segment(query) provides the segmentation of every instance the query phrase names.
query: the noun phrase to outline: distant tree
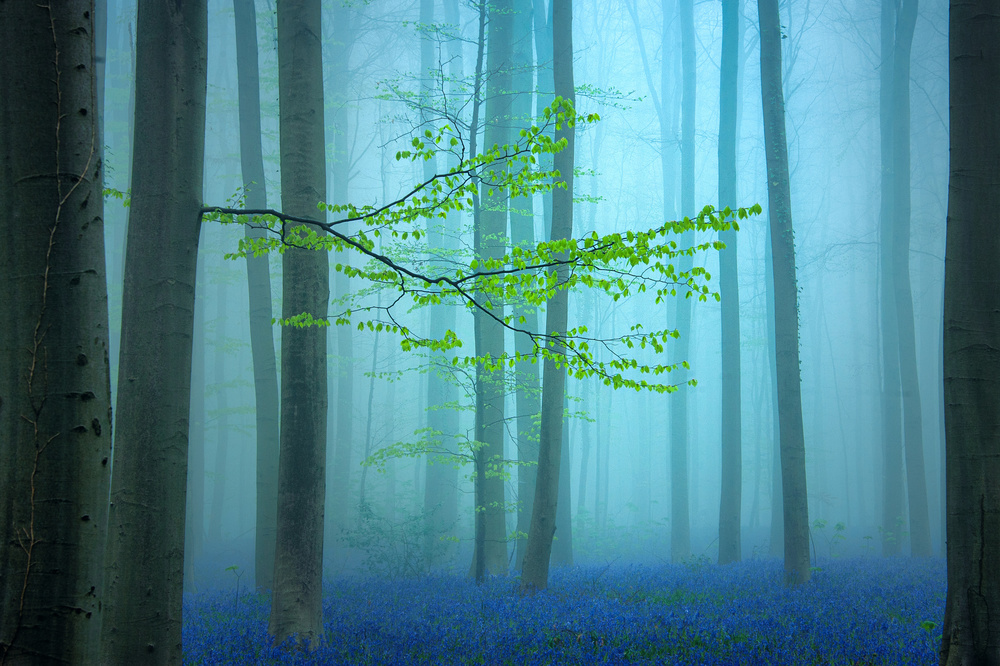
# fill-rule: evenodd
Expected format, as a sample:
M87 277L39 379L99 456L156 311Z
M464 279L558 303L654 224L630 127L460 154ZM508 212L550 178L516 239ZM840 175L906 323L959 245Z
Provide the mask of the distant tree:
M784 537L784 563L786 582L796 585L807 582L810 576L808 508L806 486L804 435L802 417L798 338L798 307L794 239L792 223L781 58L781 29L777 0L758 0L762 96L775 298L775 356L777 373Z
M322 620L322 581L327 432L327 327L298 325L284 327L281 348L281 402L277 524L274 581L268 632L279 643L294 635L299 643L321 644L325 635ZM318 219L317 204L326 199L326 170L321 31L321 8L319 0L284 0L277 5L281 181L283 207L291 214L306 219ZM329 270L327 254L298 244L285 248L282 261L282 319L296 317L318 322L326 319L329 300ZM284 221L283 236L307 239L313 232L300 222Z
M881 143L880 270L880 307L883 375L882 416L883 465L883 553L889 555L899 552L905 527L903 504L903 471L905 467L910 521L909 528L912 555L927 556L931 554L929 515L923 452L923 434L909 266L910 214L910 53L917 13L917 0L883 0L881 13L880 120Z
M0 39L6 48L0 66L0 272L0 545L0 664L98 664L104 586L102 582L111 450L111 404L108 355L108 313L104 250L103 187L103 152L98 119L98 93L95 80L95 19L106 20L88 0L53 3L0 3Z
M279 419L279 396L272 322L271 286L268 258L251 254L246 255L250 324L251 349L254 375L256 442L255 581L258 588L270 589L273 583L278 481ZM267 207L267 201L261 136L260 94L255 3L242 0L234 0L239 108L241 169L246 195L246 205L257 208ZM261 237L264 231L247 224L245 231L247 238Z
M720 251L720 276L722 343L722 391L721 408L722 474L719 528L719 563L724 564L741 560L742 449L740 319L736 228L720 231L720 239L727 247ZM720 124L718 149L719 161L719 206L737 205L736 178L737 112L739 53L741 49L740 9L738 0L722 0L723 17L722 52L720 79Z
M179 663L182 658L181 632L185 504L196 268L202 198L206 86L207 10L204 1L180 3L140 2L137 17L135 140L125 273L114 458L107 552L101 663Z
M1000 22L995 21L995 3L985 0L951 3L949 44L950 70L950 172L945 269L944 333L944 373L947 450L947 540L948 586L940 658L941 666L1000 663L1000 510L997 481L1000 477L1000 253L1000 234L997 230L997 212L1000 206L1000 106Z

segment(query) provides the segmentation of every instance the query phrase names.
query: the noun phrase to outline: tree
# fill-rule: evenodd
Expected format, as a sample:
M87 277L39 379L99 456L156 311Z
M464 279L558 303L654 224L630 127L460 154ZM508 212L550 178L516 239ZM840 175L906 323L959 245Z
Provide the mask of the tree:
M719 564L741 560L742 445L741 436L741 374L739 292L737 261L737 240L736 227L720 232L720 239L727 247L720 251L720 275L722 343L722 386L721 415L722 439L722 493L720 503L719 541ZM738 73L741 29L738 0L723 0L723 38L720 80L720 123L718 153L719 165L719 206L736 205L736 166Z
M505 384L503 371L491 371L483 365L477 365L476 392L477 411L476 440L484 445L477 454L485 470L476 511L485 513L484 549L478 556L484 557L485 572L492 574L506 574L508 565L506 518L505 481L499 467L504 455ZM494 0L489 5L489 17L484 144L486 148L508 144L509 138L513 9L511 0ZM508 193L483 183L480 198L483 203L474 233L477 255L484 260L497 260L506 253ZM504 354L504 329L496 317L504 317L504 300L502 294L495 294L487 301L491 316L484 310L476 310L477 355L501 358Z
M257 450L256 461L255 580L257 588L270 589L273 583L278 478L279 424L279 398L274 341L272 330L271 283L267 256L256 256L251 253L246 256L250 325L251 351L253 359ZM261 140L260 94L255 6L253 2L234 0L238 81L241 165L247 205L256 208L267 207L267 201ZM245 231L247 238L258 238L264 231L247 224Z
M912 555L931 555L930 527L923 452L922 424L914 326L913 305L909 273L910 205L910 104L909 100L910 54L917 11L917 0L898 3L893 0L883 0L881 16L880 118L882 177L882 200L880 210L880 313L882 322L884 487L883 492L883 554L898 553L902 541L904 452L910 522L909 529Z
M944 360L945 411L947 447L947 544L948 584L940 660L942 666L1000 663L1000 545L1000 494L996 493L1000 470L1000 239L995 222L1000 199L1000 111L994 101L1000 96L1000 22L990 19L996 7L989 1L950 3L950 174L945 267Z
M566 370L563 363L557 363L557 356L567 352L558 337L566 335L568 312L568 290L558 288L548 300L545 328L554 337L549 343L550 357L546 358L543 371L539 452L533 509L523 564L521 586L522 591L546 590L553 537L556 531L557 505L561 461ZM573 183L575 128L571 123L556 124L556 141L565 142L565 148L556 154L554 165L559 175L558 188L553 192L552 241L572 239L573 229ZM572 104L574 97L572 22L572 0L553 0L553 73L555 94ZM568 282L568 266L563 265L556 270L556 284Z
M795 585L807 582L810 577L808 509L806 490L805 453L802 417L798 338L798 310L795 259L781 67L781 30L777 0L757 0L761 38L761 79L774 283L775 357L777 374L784 537L784 563L786 582Z
M180 4L153 2L139 4L137 24L135 142L123 302L121 354L106 569L107 592L102 633L102 663L180 663L184 529L185 502L196 263L202 200L206 81L207 9L203 1Z
M97 663L104 590L102 581L111 449L111 406L108 354L108 315L104 251L102 142L99 134L94 49L94 4L85 0L38 5L34 3L0 3L0 38L9 50L0 63L0 209L0 419L0 641L0 662L42 664Z
M690 554L689 474L688 467L688 400L686 391L681 391L670 399L671 533L671 559L675 562L686 559ZM693 12L693 0L679 0L679 13L681 40L682 82L681 111L681 182L680 209L685 212L693 210L695 198L694 143L696 100L696 79L695 38ZM675 300L674 325L678 335L671 345L675 356L685 362L690 350L691 328L691 303L686 294ZM691 257L683 257L681 271L691 270ZM680 238L684 246L693 244L693 236L689 231L688 236ZM685 376L682 369L679 374Z
M296 634L297 641L317 644L323 640L322 609L323 524L325 496L327 420L326 327L298 324L284 327L281 349L281 399L278 504L274 583L268 631L278 643ZM292 214L307 220L317 218L317 204L326 199L324 117L321 40L321 9L319 0L283 0L277 8L282 206ZM325 320L329 301L329 271L327 255L301 243L316 233L301 223L286 222L282 234L290 243L283 253L282 320L303 316L308 322Z

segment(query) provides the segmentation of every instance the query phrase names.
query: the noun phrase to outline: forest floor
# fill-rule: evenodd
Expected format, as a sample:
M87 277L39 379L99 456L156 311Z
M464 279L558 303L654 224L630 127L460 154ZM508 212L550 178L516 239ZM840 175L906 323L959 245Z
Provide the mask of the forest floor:
M782 585L783 572L780 560L756 559L721 567L699 559L683 565L578 567L553 570L548 591L521 598L516 577L492 578L480 587L465 577L440 575L414 579L342 578L327 583L324 598L326 644L310 654L273 647L266 632L270 595L222 590L185 597L184 615L184 664L627 664L934 664L940 642L946 583L944 560L864 558L822 560L807 585L792 590Z

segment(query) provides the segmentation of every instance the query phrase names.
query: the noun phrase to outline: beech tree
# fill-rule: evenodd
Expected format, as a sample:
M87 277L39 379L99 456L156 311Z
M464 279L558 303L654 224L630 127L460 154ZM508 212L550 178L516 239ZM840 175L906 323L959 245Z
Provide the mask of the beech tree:
M805 446L802 416L798 337L799 330L794 238L793 234L781 60L781 30L777 0L758 0L760 34L760 63L769 206L770 231L774 285L775 362L776 366L783 510L784 564L786 582L795 585L807 582L810 577L808 504L806 491Z
M207 8L203 0L178 4L155 1L139 3L137 18L135 140L125 273L114 458L106 565L107 590L102 631L102 663L180 663L184 533L185 505L196 267L202 200L206 85Z
M1000 553L1000 496L996 479L1000 478L1000 253L1000 237L996 225L1000 196L1000 110L994 101L1000 97L1000 22L984 19L995 13L995 5L987 0L951 3L949 44L950 74L950 170L945 269L944 318L944 366L947 497L947 593L940 659L941 665L1000 664Z
M106 534L111 445L111 405L108 352L108 315L104 247L102 139L99 132L95 64L95 15L92 1L69 0L57 3L0 3L0 39L7 50L0 64L0 260L0 486L0 662L41 664L98 663L103 594L103 547Z

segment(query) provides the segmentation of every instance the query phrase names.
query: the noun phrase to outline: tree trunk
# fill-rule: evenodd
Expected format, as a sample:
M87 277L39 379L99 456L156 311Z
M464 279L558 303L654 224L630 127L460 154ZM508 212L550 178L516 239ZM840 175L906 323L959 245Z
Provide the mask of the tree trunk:
M882 0L881 27L880 109L881 193L879 240L880 282L879 298L881 331L882 379L881 409L882 413L883 476L882 515L882 554L887 556L898 554L905 521L903 501L903 446L901 426L900 375L899 360L899 333L895 300L895 281L899 272L893 270L893 231L895 215L894 197L893 122L893 56L895 0Z
M561 452L559 474L559 486L556 516L556 535L550 557L551 564L561 566L573 566L573 544L571 500L571 451L569 435L569 420L565 416L569 406L569 397L568 392L564 395L563 406Z
M122 335L109 532L106 560L108 589L102 633L102 663L179 663L181 659L181 614L185 505L195 284L203 174L206 79L207 9L203 1L180 4L152 2L139 4L137 24L135 141L123 300Z
M357 503L351 497L351 476L354 440L353 441L354 407L353 403L355 364L353 340L356 333L351 326L336 326L336 366L330 376L336 376L336 399L332 445L333 451L332 477L329 481L331 524L339 529L349 524ZM333 99L332 122L335 134L332 140L334 152L331 159L332 183L332 204L343 205L348 204L351 154L349 149L348 118L349 61L355 35L350 22L351 13L344 2L333 2L331 15L334 23L332 30L334 38L328 45L330 65L326 75L332 79L330 87ZM351 280L344 272L336 271L334 275L334 293L340 297L351 292ZM347 265L350 260L350 252L335 252L335 262ZM357 470L357 462L352 467Z
M546 589L553 536L555 532L561 458L563 411L566 371L549 358L544 361L539 454L533 510L522 572L521 590L530 592ZM561 175L558 181L566 185L553 190L552 240L572 238L573 207L574 128L563 125L556 130L556 141L566 140L567 146L555 156L554 165ZM555 94L571 102L575 99L574 90L572 24L572 0L553 0L553 73ZM550 333L565 332L568 318L568 291L558 289L547 303L546 331ZM559 283L567 278L567 268L561 265L556 271ZM561 346L554 340L549 342L549 350L554 354L562 353Z
M784 537L784 563L786 583L795 585L807 582L810 577L808 508L806 488L805 451L802 417L798 338L798 308L794 246L781 68L781 32L777 0L759 0L758 5L761 40L761 78L775 298L775 358L777 370Z
M896 20L893 60L892 103L893 218L892 261L894 291L893 298L896 314L905 457L911 555L928 557L932 554L926 474L924 462L923 428L917 362L912 295L909 264L911 211L910 192L910 113L909 103L910 54L917 13L917 0L907 0L899 5Z
M670 436L671 484L671 558L675 563L690 556L690 533L688 467L688 390L683 388L669 397L671 432ZM681 215L691 215L694 211L694 127L696 103L695 42L693 15L693 0L679 0L682 69L681 130ZM672 344L672 362L687 362L690 349L691 325L691 300L682 293L675 301L674 325L680 336ZM680 271L689 271L694 263L689 255L683 255L678 261ZM694 241L694 233L690 231L683 233L678 243L682 247L690 247ZM674 383L681 383L689 379L684 369L678 369Z
M742 451L741 446L741 370L737 234L735 228L720 232L720 240L727 246L720 253L721 328L722 381L721 418L722 460L719 535L719 564L725 564L741 560ZM719 164L719 207L737 207L736 176L737 111L737 83L740 25L738 0L723 0L723 40L720 82L720 122L718 156Z
M188 457L185 511L184 584L184 592L194 592L199 590L195 564L203 554L205 538L205 457L205 342L204 338L205 322L204 310L205 304L205 255L200 253L197 262L196 275L201 276L196 282L192 345L192 358L190 387L190 410L188 434Z
M323 641L322 608L322 578L327 422L326 326L286 327L282 334L279 476L274 586L268 630L278 643L297 633L297 642L310 641L314 646ZM317 202L326 199L324 116L321 45L321 10L319 0L282 0L277 9L282 206L287 214L309 218L317 215ZM329 272L327 252L292 246L283 254L282 318L308 313L318 320L326 319L329 299ZM305 233L303 226L288 224L285 235L293 246Z
M502 370L488 371L480 363L476 373L476 390L482 405L481 417L478 422L476 441L485 444L478 452L487 468L478 509L485 513L484 560L486 573L497 575L506 574L508 565L505 495L505 484L502 474L504 455L504 374ZM489 150L495 145L502 146L508 142L511 106L512 0L499 0L489 4L489 36L487 52L487 93L485 103L486 125L484 135L484 149ZM504 190L492 188L484 182L480 196L483 203L477 234L480 260L500 259L505 253L507 237L507 197ZM481 346L476 349L476 354L496 360L504 354L504 330L501 324L484 312L478 310L475 315L479 321ZM504 302L495 296L489 304L490 312L503 318Z
M0 285L0 480L0 662L42 664L97 663L103 589L102 574L111 450L111 404L108 355L108 315L104 251L102 143L99 131L94 62L94 10L91 2L69 1L40 6L35 3L0 3L0 40L5 46L0 73L3 90L0 101Z
M251 349L254 377L256 440L255 584L258 589L271 589L273 582L278 477L279 423L279 401L275 349L272 327L271 283L267 255L255 256L248 253L246 260L249 306ZM239 103L240 145L242 180L247 189L245 205L249 208L267 208L267 200L262 151L258 54L255 7L253 2L234 0ZM266 231L247 224L245 231L247 239L263 237Z
M526 535L529 528L534 496L535 474L538 455L538 428L535 419L540 410L540 380L538 363L532 363L533 343L527 334L514 334L515 352L526 356L515 365L517 454L518 463L517 472L517 532ZM518 126L530 126L532 115L533 64L532 57L532 9L530 0L515 0L513 20L512 89L515 93L511 106L511 115ZM512 198L510 208L511 244L527 248L535 247L533 197ZM513 303L514 325L533 332L539 329L537 308L519 299ZM526 536L516 541L515 568L521 569L526 543Z
M225 386L226 377L225 354L226 291L225 284L220 281L216 286L218 311L215 323L214 367L216 417L215 422L215 462L213 468L213 492L209 524L209 539L219 545L222 540L221 526L225 496L228 450L228 404Z
M440 539L454 530L458 517L458 472L453 464L435 455L427 455L424 488L424 509L426 524L424 545L428 560L432 564L445 561L454 550ZM437 445L451 453L454 447L448 443L459 430L459 416L457 411L446 406L458 400L458 391L448 367L450 363L447 354L434 355L427 382L427 425L432 431L442 434ZM430 308L430 335L438 340L449 330L455 330L457 322L456 307L437 303ZM453 229L460 226L460 214L450 211L444 228L434 223L428 225L428 246L446 252L457 248L454 238L443 233L444 229ZM458 94L457 87L463 76L460 41L453 39L448 42L448 72L452 81L449 91L453 96ZM433 58L433 42L425 36L421 48L421 65L424 76L435 66ZM449 0L444 3L444 20L451 25L459 25L458 6L457 0ZM433 3L429 0L421 0L421 23L433 21ZM429 79L425 86L431 87Z
M1000 22L995 21L995 4L986 0L951 3L949 45L950 69L950 177L945 268L944 369L947 464L947 537L948 585L940 660L941 665L1000 664L1000 525L1000 495L996 492L1000 473L1000 241L995 222L1000 203L1000 106Z

